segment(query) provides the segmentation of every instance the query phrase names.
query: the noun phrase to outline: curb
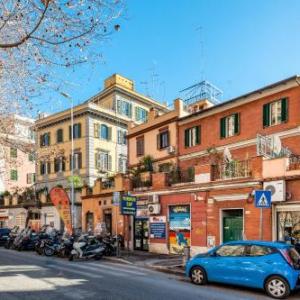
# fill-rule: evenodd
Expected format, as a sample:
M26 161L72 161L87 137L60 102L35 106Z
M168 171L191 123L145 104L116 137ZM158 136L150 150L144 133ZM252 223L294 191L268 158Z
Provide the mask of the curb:
M101 258L104 260L105 260L113 262L125 264L130 265L134 265L134 263L133 263L121 258L113 257L106 256Z
M184 276L185 274L185 272L184 271L176 270L169 268L161 266L149 266L149 268L150 268L157 271L170 274L181 276Z

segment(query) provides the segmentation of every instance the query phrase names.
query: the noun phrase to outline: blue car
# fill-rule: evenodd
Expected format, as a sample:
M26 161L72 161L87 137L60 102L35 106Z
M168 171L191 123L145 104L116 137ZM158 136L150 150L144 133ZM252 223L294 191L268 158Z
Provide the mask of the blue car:
M244 286L255 288L264 289L268 295L276 299L283 299L287 297L293 289L300 288L300 257L297 251L291 246L283 243L258 241L236 241L223 244L212 249L209 252L197 255L187 262L186 267L186 274L194 284L202 285L208 282L218 282L228 284Z

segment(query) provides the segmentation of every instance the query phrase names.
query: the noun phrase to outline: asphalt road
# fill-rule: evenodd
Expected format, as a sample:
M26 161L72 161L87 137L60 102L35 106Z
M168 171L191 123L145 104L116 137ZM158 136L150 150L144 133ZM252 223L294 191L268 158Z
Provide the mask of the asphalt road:
M104 260L98 261L78 261L70 262L64 259L43 257L31 252L17 252L0 248L0 299L7 300L71 300L109 299L118 300L142 300L193 299L214 300L269 299L262 291L250 290L242 288L215 285L199 286L192 285L190 282L179 277L134 266L108 262ZM300 299L300 291L291 296L290 299Z

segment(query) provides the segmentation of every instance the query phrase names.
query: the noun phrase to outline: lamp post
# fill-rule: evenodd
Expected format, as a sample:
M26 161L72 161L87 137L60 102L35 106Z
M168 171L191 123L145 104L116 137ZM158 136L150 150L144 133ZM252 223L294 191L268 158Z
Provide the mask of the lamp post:
M67 93L61 92L60 94L64 97L71 101L71 217L73 233L74 233L75 223L75 219L74 200L74 127L73 129L74 121L74 107L73 98L69 95Z

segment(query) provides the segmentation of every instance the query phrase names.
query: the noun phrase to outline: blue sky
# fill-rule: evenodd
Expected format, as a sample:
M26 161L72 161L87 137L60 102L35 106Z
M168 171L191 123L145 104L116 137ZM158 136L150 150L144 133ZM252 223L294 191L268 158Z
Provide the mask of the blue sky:
M120 20L121 30L113 35L103 46L103 53L104 61L92 67L88 65L77 68L76 73L70 76L69 81L74 82L72 86L66 87L66 91L75 99L75 103L80 103L96 93L102 88L104 79L114 73L119 73L134 80L138 91L151 95L169 103L178 96L180 90L204 78L219 87L224 92L223 99L226 100L287 77L300 73L300 1L258 0L245 1L239 0L128 0L126 16ZM68 104L65 99L56 95L54 100L51 94L45 96L41 102L40 110L52 112L66 108Z

